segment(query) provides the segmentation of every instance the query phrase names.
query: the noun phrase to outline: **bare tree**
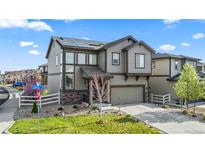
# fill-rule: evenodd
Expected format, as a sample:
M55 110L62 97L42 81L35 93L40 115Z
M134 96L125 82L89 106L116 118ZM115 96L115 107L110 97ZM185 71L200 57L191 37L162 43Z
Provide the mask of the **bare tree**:
M92 76L92 80L94 81L90 83L92 83L92 89L91 89L93 97L98 101L100 102L100 115L102 118L102 103L108 101L109 97L108 90L108 80L106 80L105 76L101 73L94 73Z

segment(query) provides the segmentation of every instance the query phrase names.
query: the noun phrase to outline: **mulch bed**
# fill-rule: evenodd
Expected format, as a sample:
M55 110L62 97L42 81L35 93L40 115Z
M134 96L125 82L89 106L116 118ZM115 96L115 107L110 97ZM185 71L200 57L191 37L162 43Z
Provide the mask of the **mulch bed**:
M89 111L90 108L88 107L76 107L76 105L67 105L53 104L51 105L46 105L42 106L39 112L39 116L42 117L62 116L65 115L82 114L84 114ZM22 119L27 118L34 118L38 117L38 114L32 113L31 114L32 108L32 106L22 106L21 108L17 108L16 112L14 114L14 120Z

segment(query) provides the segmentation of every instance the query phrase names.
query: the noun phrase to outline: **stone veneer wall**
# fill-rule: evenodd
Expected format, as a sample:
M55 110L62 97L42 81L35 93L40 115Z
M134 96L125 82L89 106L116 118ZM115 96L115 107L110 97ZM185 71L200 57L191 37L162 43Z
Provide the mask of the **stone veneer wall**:
M69 92L61 92L61 104L78 104L82 102L83 101L87 102L88 103L89 103L87 98L88 98L88 91L73 91ZM83 96L83 95L87 97L86 98L84 97Z

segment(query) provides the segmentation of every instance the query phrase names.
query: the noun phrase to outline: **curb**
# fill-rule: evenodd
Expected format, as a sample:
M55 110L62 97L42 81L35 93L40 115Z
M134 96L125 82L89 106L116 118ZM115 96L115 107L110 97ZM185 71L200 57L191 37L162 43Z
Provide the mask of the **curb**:
M15 122L16 121L11 121L10 125L8 125L10 126L6 128L2 133L3 134L11 134L13 133L9 132L9 130L13 125Z

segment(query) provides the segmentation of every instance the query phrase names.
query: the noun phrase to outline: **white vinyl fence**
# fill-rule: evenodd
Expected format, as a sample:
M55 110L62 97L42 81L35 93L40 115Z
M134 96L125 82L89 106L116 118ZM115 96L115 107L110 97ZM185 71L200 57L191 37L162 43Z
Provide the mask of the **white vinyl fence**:
M163 95L161 95L151 94L151 103L160 103L164 105L166 103L171 103L171 97L170 92L169 94Z
M56 103L60 104L60 93L57 93L48 95L44 96L41 96L40 99L39 103L36 104L39 105L41 107L43 105ZM21 96L20 94L19 101L19 107L24 106L30 106L28 105L32 106L34 102L35 102L39 101L37 100L37 96Z

